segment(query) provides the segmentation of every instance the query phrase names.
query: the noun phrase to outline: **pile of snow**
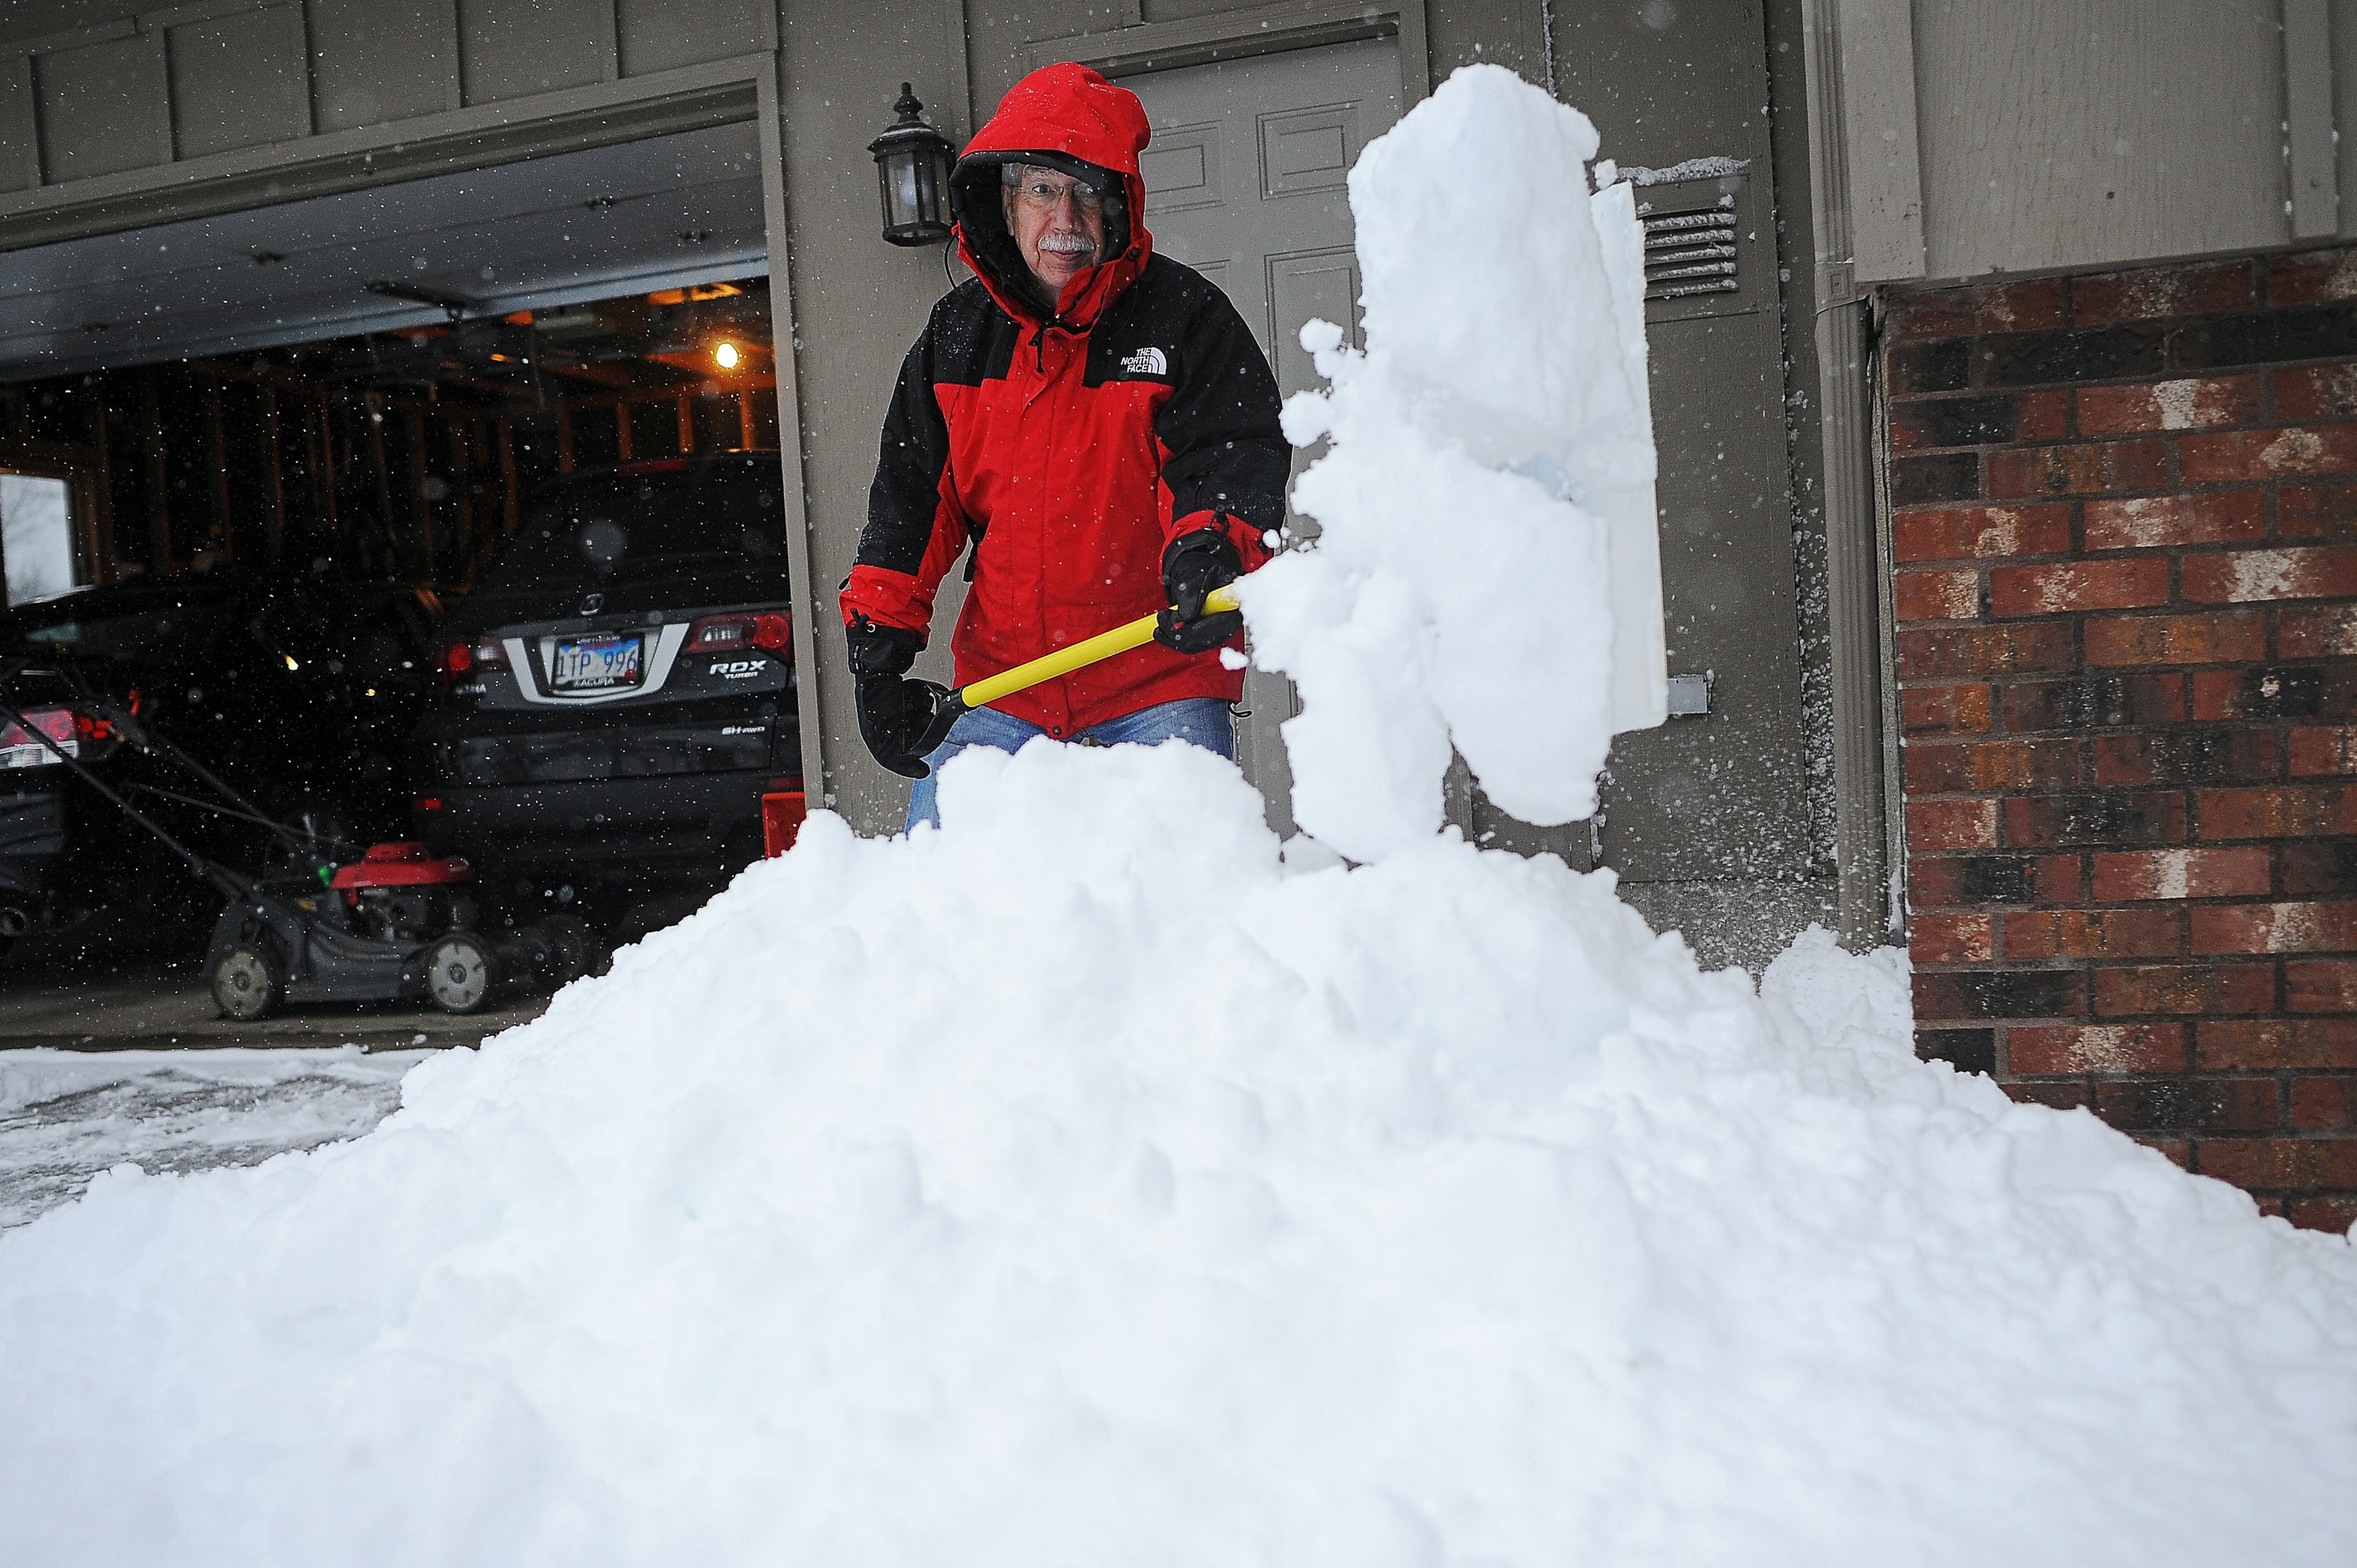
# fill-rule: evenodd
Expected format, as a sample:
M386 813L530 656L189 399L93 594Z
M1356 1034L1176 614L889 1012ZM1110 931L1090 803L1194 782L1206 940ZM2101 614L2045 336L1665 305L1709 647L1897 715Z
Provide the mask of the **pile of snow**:
M368 1052L350 1046L330 1049L145 1050L87 1052L39 1048L0 1051L0 1229L11 1228L78 1196L99 1172L125 1162L151 1172L181 1172L253 1164L286 1150L306 1149L367 1132L397 1106L400 1079L426 1051Z
M1297 821L1341 854L1368 860L1437 832L1452 740L1499 807L1531 823L1564 823L1594 811L1596 780L1615 730L1661 722L1666 703L1642 321L1642 235L1626 184L1590 195L1586 164L1598 144L1587 119L1494 65L1463 70L1390 134L1368 146L1349 177L1364 286L1365 353L1347 349L1336 325L1314 321L1301 335L1331 390L1296 396L1284 416L1297 446L1329 438L1332 448L1296 484L1294 504L1321 529L1315 549L1283 556L1243 585L1256 661L1294 677L1306 710L1285 725Z
M1706 974L1614 897L1614 881L1423 833L1360 865L1281 850L1236 771L1200 750L968 752L942 772L942 831L865 842L827 813L705 909L560 994L541 1020L413 1070L400 1112L365 1139L199 1178L108 1173L81 1202L0 1237L0 1540L16 1559L83 1564L776 1563L1435 1568L1524 1564L2345 1563L2357 1555L2357 1257L2344 1240L2300 1233L2079 1114L2025 1106L1910 1051L1900 965L1804 942L1755 990L1738 972ZM1374 571L1331 587L1347 628L1382 591ZM1465 574L1527 570L1523 558L1469 552Z
M82 1202L0 1239L0 1457L11 1550L36 1563L1285 1564L2347 1562L2357 1538L2345 1491L2357 1459L2357 1262L2342 1240L2299 1233L2085 1118L2012 1104L1989 1082L1917 1063L1898 1032L1897 973L1823 952L1770 1004L1737 971L1706 975L1591 877L1437 836L1372 866L1288 872L1248 786L1201 752L1039 748L964 757L943 775L944 832L874 843L820 815L795 851L560 996L543 1020L414 1070L401 1112L361 1141L197 1179L106 1175Z

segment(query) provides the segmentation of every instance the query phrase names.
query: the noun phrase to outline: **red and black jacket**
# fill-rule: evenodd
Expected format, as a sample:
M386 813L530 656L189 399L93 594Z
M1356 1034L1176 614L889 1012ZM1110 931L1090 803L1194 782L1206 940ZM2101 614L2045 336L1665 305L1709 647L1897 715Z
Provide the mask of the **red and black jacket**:
M974 682L1161 607L1160 561L1168 541L1202 528L1220 529L1250 571L1269 557L1263 535L1281 523L1289 461L1273 373L1227 296L1197 272L1152 252L1136 162L1149 134L1136 97L1083 67L1063 64L1035 72L1014 89L959 163L952 187L961 255L977 276L942 299L904 363L885 424L866 526L840 602L844 615L926 635L939 584L971 544L970 588L952 642L958 682ZM1050 306L1006 233L1000 201L1001 165L1013 160L1114 170L1126 196L1106 206L1107 261L1077 274ZM1240 696L1243 678L1211 652L1190 657L1151 644L993 704L1062 736L1168 700Z

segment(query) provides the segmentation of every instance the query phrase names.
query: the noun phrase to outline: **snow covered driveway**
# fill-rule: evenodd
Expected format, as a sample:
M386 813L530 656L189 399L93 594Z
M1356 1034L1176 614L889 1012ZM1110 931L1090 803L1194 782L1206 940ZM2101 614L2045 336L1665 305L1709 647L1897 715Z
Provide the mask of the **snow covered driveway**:
M398 1105L400 1079L428 1050L369 1052L349 1046L332 1049L147 1050L98 1053L40 1049L0 1051L0 1230L14 1228L80 1196L95 1175L118 1164L133 1163L153 1175L259 1164L276 1154L353 1137L371 1130Z

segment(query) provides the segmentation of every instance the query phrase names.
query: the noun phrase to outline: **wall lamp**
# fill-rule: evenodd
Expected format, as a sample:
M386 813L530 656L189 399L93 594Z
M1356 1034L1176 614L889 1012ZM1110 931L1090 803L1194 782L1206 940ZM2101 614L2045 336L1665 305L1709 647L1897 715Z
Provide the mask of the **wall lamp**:
M899 120L867 145L878 167L884 215L883 239L898 246L919 246L944 242L952 232L947 206L954 148L948 138L921 117L922 104L913 93L911 83L904 82L895 108Z

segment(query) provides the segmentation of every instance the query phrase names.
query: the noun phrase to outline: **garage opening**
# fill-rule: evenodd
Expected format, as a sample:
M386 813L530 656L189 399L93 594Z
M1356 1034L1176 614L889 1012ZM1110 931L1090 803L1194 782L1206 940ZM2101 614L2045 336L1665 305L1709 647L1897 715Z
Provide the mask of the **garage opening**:
M422 323L347 337L80 372L0 388L0 462L46 459L49 471L0 474L0 518L12 606L126 580L330 559L339 570L393 576L438 594L464 594L536 489L559 472L631 460L779 445L766 279L742 275L476 318Z
M761 191L752 126L738 124L16 252L0 272L0 553L8 591L5 652L84 669L263 809L356 848L420 832L414 737L426 714L454 700L448 635L511 541L568 477L764 452L774 488L780 439ZM199 949L217 898L123 814L75 795L67 840L14 868L0 925L59 934L71 952ZM136 757L98 753L141 808L204 853L250 870L285 870L284 849L260 823L208 807ZM798 745L789 719L779 729L780 767ZM668 755L693 772L701 755L675 745Z

